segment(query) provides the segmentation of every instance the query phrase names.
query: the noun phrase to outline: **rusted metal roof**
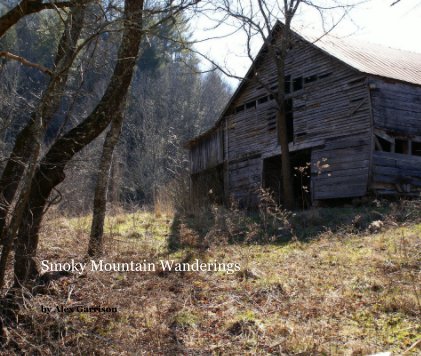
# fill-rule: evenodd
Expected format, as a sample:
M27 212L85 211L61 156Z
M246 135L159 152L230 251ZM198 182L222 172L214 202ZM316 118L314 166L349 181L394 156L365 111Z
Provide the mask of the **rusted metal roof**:
M364 73L393 79L410 83L421 85L421 53L418 53L396 49L376 44L366 43L352 39L341 39L330 36L325 36L321 39L314 42L309 38L301 36L304 39L312 43L317 47L350 66Z

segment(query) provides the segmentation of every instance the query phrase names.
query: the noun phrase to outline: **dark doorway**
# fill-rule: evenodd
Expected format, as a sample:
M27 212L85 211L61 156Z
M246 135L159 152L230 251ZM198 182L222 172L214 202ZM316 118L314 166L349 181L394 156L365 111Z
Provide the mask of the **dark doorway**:
M305 209L311 207L311 195L310 188L311 182L310 178L311 174L311 150L301 150L290 153L293 178L294 194L297 208ZM273 192L274 198L278 204L283 205L282 182L282 168L281 155L277 155L264 160L263 165L263 187Z
M215 167L192 175L191 177L192 189L192 196L194 200L200 203L205 202L209 202L213 203L222 204L224 200L224 186L223 165L221 164Z

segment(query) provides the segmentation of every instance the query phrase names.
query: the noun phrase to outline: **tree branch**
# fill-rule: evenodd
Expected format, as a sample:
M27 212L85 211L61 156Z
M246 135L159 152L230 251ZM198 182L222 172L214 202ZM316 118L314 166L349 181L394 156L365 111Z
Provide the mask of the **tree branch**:
M26 66L38 69L42 72L51 76L52 75L52 71L48 68L40 64L34 63L28 60L21 56L5 51L0 51L0 57L2 57L17 61Z
M22 0L13 8L4 15L0 17L0 38L4 35L6 31L19 21L22 18L28 15L39 12L43 10L49 9L53 9L71 7L85 4L92 0L79 0L59 1L43 2L43 0Z

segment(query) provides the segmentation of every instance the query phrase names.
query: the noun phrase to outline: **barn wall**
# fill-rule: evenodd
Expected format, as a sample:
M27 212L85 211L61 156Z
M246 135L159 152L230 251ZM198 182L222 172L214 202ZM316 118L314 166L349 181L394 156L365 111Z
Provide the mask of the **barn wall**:
M320 200L332 198L358 197L363 196L367 193L368 185L369 169L371 153L371 138L367 135L352 135L327 140L325 146L319 148L315 148L312 152L312 188L313 200Z
M411 157L406 155L384 152L375 152L373 159L373 177L372 188L376 190L377 193L385 195L394 194L398 193L402 195L418 196L419 198L421 191L421 157Z
M377 78L370 78L374 126L374 131L377 140L388 142L387 147L377 144L373 157L373 170L371 188L380 194L395 194L420 196L421 188L421 87L403 83L394 82ZM398 147L398 141L405 143L405 151Z
M396 133L401 133L406 135L421 136L421 87L403 83L393 82L374 78L370 78L370 83L372 86L371 94L374 120L375 127L386 129Z
M190 170L191 174L195 174L199 172L213 168L222 163L224 159L223 143L224 139L224 133L222 128L218 128L213 132L205 137L202 138L199 143L194 145L190 150Z
M316 148L311 158L314 166L320 158L327 157L332 171L339 170L328 179L324 176L317 177L314 186L315 191L320 190L320 194L316 194L315 199L323 199L347 196L360 196L366 194L368 181L369 157L371 150L371 135L370 102L366 77L309 45L302 43L293 50L287 60L287 73L292 79L302 77L304 81L303 88L286 96L293 99L294 125L294 142L290 144L290 151L311 147ZM277 140L274 100L270 100L260 103L269 93L257 82L248 82L232 105L234 113L227 118L228 154L230 161L247 161L247 168L238 168L238 164L229 164L229 192L235 197L241 199L262 184L262 159L279 154L281 150ZM275 78L274 67L267 57L259 65L259 72L269 78ZM343 191L343 185L352 183L354 189ZM241 112L235 113L235 109L245 105ZM306 78L318 78L306 84ZM247 160L258 155L262 158ZM342 135L343 139L335 140Z
M256 196L257 198L257 189L261 186L262 170L262 160L260 154L243 159L233 160L228 164L229 174L229 191L228 196L229 198L239 202L241 207L255 206L257 203Z

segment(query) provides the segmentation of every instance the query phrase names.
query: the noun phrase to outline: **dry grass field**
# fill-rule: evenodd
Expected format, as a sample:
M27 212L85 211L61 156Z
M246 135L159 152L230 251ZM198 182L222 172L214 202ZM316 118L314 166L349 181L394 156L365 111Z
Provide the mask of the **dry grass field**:
M388 351L396 355L420 354L421 240L421 205L415 202L379 203L366 207L321 208L291 215L264 210L254 215L246 215L238 210L213 207L191 214L168 216L151 211L117 212L107 219L107 253L103 260L113 262L174 260L185 262L198 260L206 262L239 263L242 270L234 273L218 272L87 272L65 276L33 292L34 296L27 299L18 316L19 323L4 330L7 342L2 353L53 355L59 354L150 355L365 355ZM43 228L39 259L54 261L87 261L86 253L90 223L89 217L64 218L52 210ZM58 305L69 307L98 305L117 308L117 313L43 313L40 306L54 307Z

